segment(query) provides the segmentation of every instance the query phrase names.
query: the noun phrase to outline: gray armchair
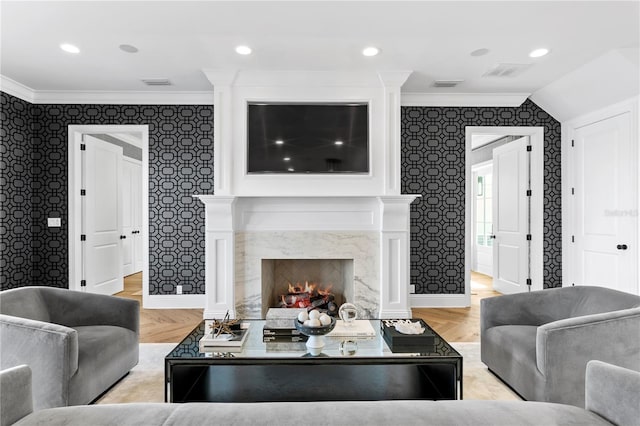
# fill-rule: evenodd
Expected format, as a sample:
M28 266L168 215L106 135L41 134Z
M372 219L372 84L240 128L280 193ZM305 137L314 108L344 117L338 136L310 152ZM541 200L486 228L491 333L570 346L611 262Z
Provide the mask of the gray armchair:
M481 300L481 359L489 369L527 400L563 403L583 407L585 399L584 388L586 363L591 360L599 360L640 372L640 297L602 287L577 286L494 297Z
M33 373L34 410L59 406L87 404L95 399L130 371L138 362L139 328L139 305L137 301L108 296L47 287L24 287L0 292L0 368L4 369L22 364L29 365Z

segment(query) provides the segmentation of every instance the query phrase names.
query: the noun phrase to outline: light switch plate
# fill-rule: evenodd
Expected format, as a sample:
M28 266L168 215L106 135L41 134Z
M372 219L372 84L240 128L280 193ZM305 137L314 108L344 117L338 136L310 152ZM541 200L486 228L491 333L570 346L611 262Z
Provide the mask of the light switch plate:
M61 218L48 218L48 227L61 227Z

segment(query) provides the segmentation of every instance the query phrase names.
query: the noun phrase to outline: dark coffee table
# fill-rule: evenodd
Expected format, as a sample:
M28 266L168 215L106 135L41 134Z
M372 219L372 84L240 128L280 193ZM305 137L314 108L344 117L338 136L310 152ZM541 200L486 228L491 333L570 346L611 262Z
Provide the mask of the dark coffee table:
M243 320L250 323L248 338L238 352L203 353L199 351L199 341L205 333L205 321L198 326L165 357L165 402L238 402L413 399L442 400L462 399L462 356L435 332L435 344L410 353L392 353L380 334L379 320L370 320L377 335L370 338L338 337L325 337L326 343L321 356L309 356L304 343L264 343L262 339L264 320ZM356 341L357 349L353 354L340 352L340 343L344 340Z

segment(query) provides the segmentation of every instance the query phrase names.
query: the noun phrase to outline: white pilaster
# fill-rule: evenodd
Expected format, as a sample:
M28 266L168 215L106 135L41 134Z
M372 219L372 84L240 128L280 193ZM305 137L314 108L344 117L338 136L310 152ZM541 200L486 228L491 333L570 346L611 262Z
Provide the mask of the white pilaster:
M411 73L411 71L387 71L378 73L381 82L384 90L384 121L385 128L384 132L385 160L385 169L384 195L397 195L401 193L401 189L400 185L401 173L400 167L401 163L400 157L401 149L400 145L401 141L401 88Z
M227 196L196 196L206 205L205 240L205 274L206 302L203 317L207 319L222 319L228 311L232 318L236 318L235 293L235 270L234 247L235 241L234 218L234 205L237 197Z
M403 196L387 196L379 197L381 216L380 243L380 318L411 318L411 313L409 297L410 261L409 255L410 235L409 217L410 211L409 205L417 197L413 195L405 195Z
M214 87L214 194L219 195L228 195L232 194L232 166L233 162L232 157L233 136L232 127L232 101L233 91L232 87L238 71L232 70L230 71L202 70Z

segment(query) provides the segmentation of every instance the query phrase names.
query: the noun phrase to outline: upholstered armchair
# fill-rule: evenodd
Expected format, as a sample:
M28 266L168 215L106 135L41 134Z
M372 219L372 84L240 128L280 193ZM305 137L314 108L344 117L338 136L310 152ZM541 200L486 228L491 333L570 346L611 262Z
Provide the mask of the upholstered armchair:
M94 400L125 375L138 363L139 325L139 305L137 301L108 296L47 287L24 287L0 292L0 368L4 369L22 364L28 364L33 373L34 410L59 406L86 404Z
M481 300L481 358L491 371L527 400L563 403L583 407L585 401L584 388L586 363L591 360L599 360L640 372L640 297L606 288L585 286L577 286L494 297Z

